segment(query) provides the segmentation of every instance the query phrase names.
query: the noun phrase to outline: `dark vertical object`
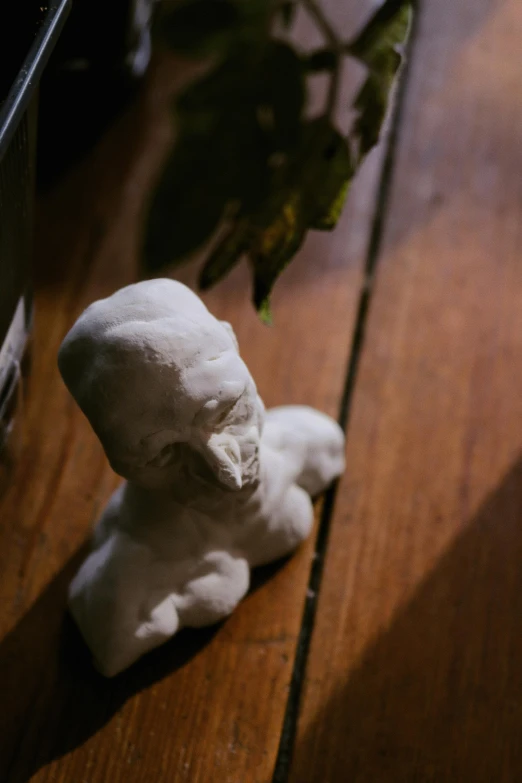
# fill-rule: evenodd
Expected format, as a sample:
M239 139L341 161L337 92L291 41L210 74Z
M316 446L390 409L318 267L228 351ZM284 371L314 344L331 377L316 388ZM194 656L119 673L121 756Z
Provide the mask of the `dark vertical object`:
M32 236L38 84L44 67L67 15L70 0L52 0L47 4L31 1L10 4L1 12L0 27L0 453L11 429L22 358L30 325L31 309L28 283Z
M155 0L111 0L110 4L104 0L74 0L67 24L53 53L41 84L38 143L38 186L45 187L51 185L70 166L82 158L94 145L110 122L123 110L132 97L149 62L151 45L150 24Z

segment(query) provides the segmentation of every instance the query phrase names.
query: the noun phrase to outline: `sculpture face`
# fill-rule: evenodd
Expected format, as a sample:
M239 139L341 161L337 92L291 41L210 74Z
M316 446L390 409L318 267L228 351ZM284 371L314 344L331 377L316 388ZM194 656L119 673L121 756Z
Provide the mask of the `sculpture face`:
M141 285L139 301L133 301L133 286L88 308L64 341L59 360L63 377L97 433L116 472L139 484L150 487L167 487L173 481L179 481L181 471L208 481L214 480L231 491L256 482L258 470L257 458L263 410L254 382L240 357L230 328L213 317L194 294L173 281L152 281ZM143 286L150 296L144 298Z
M229 350L212 359L200 357L162 410L161 417L164 424L161 429L157 429L157 411L151 410L143 416L143 424L148 433L141 439L133 457L125 463L117 462L117 472L139 484L150 487L166 486L179 479L180 470L188 475L211 481L213 476L222 486L231 490L237 490L258 480L258 449L264 409L253 382L238 354ZM146 395L149 384L145 384L139 396ZM153 406L153 400L149 393L148 398Z

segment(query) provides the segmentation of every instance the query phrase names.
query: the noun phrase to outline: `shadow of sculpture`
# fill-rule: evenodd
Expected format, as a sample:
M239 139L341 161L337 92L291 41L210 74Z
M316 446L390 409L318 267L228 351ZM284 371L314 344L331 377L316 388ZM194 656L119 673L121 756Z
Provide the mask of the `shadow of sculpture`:
M369 650L344 687L340 682L338 692L312 722L296 749L291 783L468 783L513 783L522 779L522 519L522 458L489 498L411 600Z
M204 648L224 624L200 629L184 629L169 642L148 654L129 669L112 679L103 678L93 667L88 650L66 609L67 586L88 550L85 545L67 563L29 610L0 644L0 780L12 783L26 783L41 767L80 746L108 722L129 698L182 668ZM254 571L251 590L256 591L282 566L283 560Z

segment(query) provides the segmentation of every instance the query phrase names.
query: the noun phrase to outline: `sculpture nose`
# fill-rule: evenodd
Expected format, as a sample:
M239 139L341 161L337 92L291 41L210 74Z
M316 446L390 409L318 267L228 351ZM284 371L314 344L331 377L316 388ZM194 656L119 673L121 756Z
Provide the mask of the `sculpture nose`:
M243 485L241 470L241 454L239 446L235 438L230 434L223 432L221 433L215 433L201 439L198 449L205 459L221 484L233 491L237 491L241 489Z

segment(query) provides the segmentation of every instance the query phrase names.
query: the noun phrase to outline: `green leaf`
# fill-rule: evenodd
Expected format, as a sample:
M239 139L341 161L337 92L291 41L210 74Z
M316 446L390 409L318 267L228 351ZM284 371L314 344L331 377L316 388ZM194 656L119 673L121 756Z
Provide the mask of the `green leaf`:
M413 0L385 0L359 34L348 47L348 53L364 62L370 66L374 65L382 55L386 56L390 49L405 42L410 24Z
M249 252L254 274L254 305L267 311L271 291L276 280L301 246L309 228L331 228L340 210L340 202L348 187L352 174L349 150L346 141L338 132L327 118L323 117L303 124L300 142L295 154L285 169L286 181L275 189L259 211L252 218L252 237Z
M358 112L351 135L358 147L359 162L378 141L386 115L389 99L397 73L402 61L401 49L407 37L411 19L411 0L386 0L359 35L346 50L368 67L368 75L355 99L354 106Z
M227 228L208 258L201 273L200 284L204 289L216 283L244 256L248 257L253 270L254 302L263 321L270 322L270 295L275 281L302 244L309 229L331 230L339 219L355 170L379 137L393 84L401 61L400 48L408 29L410 1L385 0L353 42L342 49L365 64L369 72L355 100L357 117L348 140L334 128L330 115L335 103L335 90L340 51L333 44L302 57L289 44L270 39L270 23L275 12L290 24L296 3L286 1L276 7L271 0L163 0L159 15L165 39L171 47L188 53L218 53L217 65L191 86L175 101L179 137L151 203L145 246L150 271L173 261L182 261L216 234L225 216ZM307 74L325 71L332 80L328 114L310 122L304 119Z
M317 230L330 231L334 229L338 222L342 213L350 187L350 178L339 183L339 186L336 190L336 194L330 202L328 208L314 220L310 227Z
M258 308L258 314L261 321L267 326L272 326L273 320L270 303L268 298L261 302Z
M258 215L254 237L249 253L254 275L254 293L253 297L255 307L265 313L265 317L270 313L269 297L275 282L303 243L306 233L306 225L302 201L298 193L291 193L285 203L278 205L269 204L263 216L266 222L261 222ZM276 196L276 202L281 199Z
M303 163L303 189L306 195L306 214L309 227L321 230L330 230L334 228L341 213L351 180L354 174L350 151L346 140L334 127L328 118L323 117L309 123L306 127L303 156L306 160L306 164Z

